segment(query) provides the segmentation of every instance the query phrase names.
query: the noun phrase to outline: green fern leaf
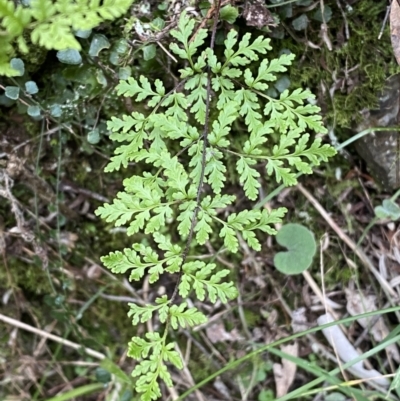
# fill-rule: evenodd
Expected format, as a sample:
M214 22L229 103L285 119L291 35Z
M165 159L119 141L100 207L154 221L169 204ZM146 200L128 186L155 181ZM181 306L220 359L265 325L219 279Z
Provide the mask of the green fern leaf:
M215 215L217 214L215 210L216 209L223 209L227 207L229 205L231 205L236 198L236 197L237 196L224 194L225 195L216 195L215 197L207 196L202 200L201 205L202 209L206 211L207 213L211 215Z
M182 259L182 251L181 247L175 244L172 244L170 240L166 237L157 232L153 234L154 241L158 244L158 248L165 251L164 260L168 267L164 270L170 273L174 273L179 272Z
M266 167L268 176L269 175L275 174L276 181L279 183L282 181L285 186L292 186L297 184L296 175L288 168L282 166L283 162L280 160L269 159Z
M237 41L237 32L233 30L229 32L225 41L226 50L225 48L225 53L226 60L225 65L230 64L236 67L239 66L243 66L248 64L252 61L258 60L258 56L257 53L266 54L267 51L273 48L269 45L270 39L260 36L254 40L254 41L251 45L250 43L251 34L247 32L239 43L238 50L234 53L233 48Z
M141 75L139 78L139 83L135 78L130 77L125 81L120 81L116 88L118 95L122 95L126 97L132 97L136 96L136 101L140 102L149 97L152 99L148 103L148 107L155 107L161 100L165 93L165 89L161 81L157 79L155 82L156 91L153 91L150 84L148 78Z
M244 153L250 156L255 156L259 155L263 152L260 148L267 140L266 135L273 133L273 126L271 122L267 122L262 125L257 126L257 128L250 133L249 139L245 143L243 149Z
M123 192L117 194L118 199L114 199L113 204L105 204L97 209L95 212L96 215L101 217L107 221L107 222L111 222L115 221L115 226L120 226L125 224L132 219L136 209L140 207L137 200L134 200L134 198Z
M239 174L240 183L242 184L245 191L246 195L249 199L253 200L257 199L258 193L258 188L261 186L257 179L261 176L255 169L249 166L256 164L254 160L249 158L241 157L237 163L237 170Z
M227 36L222 60L209 48L196 55L208 35L205 29L194 32L195 22L184 13L180 16L177 28L170 33L175 40L170 46L171 51L186 61L179 71L183 81L167 95L161 80L153 84L145 77L120 82L117 89L120 95L133 97L135 101L149 105L148 116L136 112L121 118L112 117L108 124L112 140L127 143L118 147L106 170L111 171L131 163L147 163L149 170L141 175L124 180L125 192L120 192L112 204L101 206L95 213L116 225L128 225L128 235L139 232L152 234L154 241L153 247L135 243L131 249L113 253L102 259L113 272L130 272L132 280L138 280L148 273L150 283L157 281L165 273L179 273L178 287L179 295L187 299L193 289L196 299L227 302L238 295L234 283L225 281L230 272L226 269L217 270L216 265L196 260L182 264L189 248L173 244L170 238L160 233L167 224L178 222L177 230L181 240L186 240L192 229L196 240L190 248L205 244L215 232L230 252L238 252L240 239L257 252L262 247L256 233L260 231L272 235L277 234L274 225L280 223L287 209L265 210L246 210L223 217L236 198L222 193L227 177L227 162L235 158L237 172L247 198L256 200L261 182L256 163L265 164L267 173L286 185L296 184L296 171L310 173L312 166L332 156L335 151L328 145L322 145L321 139L311 140L306 130L325 132L319 112L319 108L312 104L312 94L306 90L284 91L277 100L264 94L271 82L291 64L294 56L285 54L271 60L265 57L256 66L254 62L271 49L270 40L260 36L253 41L250 34L245 34L238 42L238 33L232 30ZM129 354L137 359L145 358L134 369L133 376L138 378L135 389L141 394L141 400L153 400L160 396L158 381L163 380L169 387L172 382L166 363L182 368L182 362L172 343L166 344L167 331L161 336L148 333L145 341L134 338L130 345ZM149 305L132 305L129 314L134 324L146 322L156 314L160 323L175 330L206 322L206 317L195 308L188 308L186 302L173 304L165 295ZM207 83L209 72L214 96L210 97L209 134L203 137L206 113ZM236 120L235 129L248 130L248 137L242 141L232 136L231 129ZM95 12L90 18L101 17L98 0L91 0L90 12ZM75 11L80 13L86 6L85 0L81 0Z
M162 339L158 332L148 332L145 336L148 341L142 338L138 337L133 337L128 346L128 356L129 356L135 359L146 358L152 353L159 354L162 349ZM145 374L147 371L146 366L138 366L138 371L143 371Z
M0 18L2 18L1 24L5 29L7 34L12 37L16 37L21 35L23 31L29 24L31 20L31 11L19 5L15 8L14 2L9 0L0 0Z
M314 165L319 165L321 161L327 162L329 158L335 156L337 152L333 147L327 144L321 145L321 139L317 138L308 150L303 151L303 155L307 157Z
M201 175L203 158L202 154L203 150L203 141L199 140L191 146L190 147L188 151L189 156L191 156L191 159L189 163L189 167L193 167L190 173L190 178L192 179L193 183L193 184L197 186L199 184Z
M219 76L211 79L213 80L211 81L213 90L217 92L220 92L218 98L217 105L217 109L219 110L223 109L224 105L231 101L233 101L235 97L234 86L233 82L229 79L222 76Z
M261 124L261 114L257 111L260 107L257 95L250 90L241 88L243 89L237 91L235 97L235 101L242 105L239 112L241 116L245 116L245 122L248 127L250 132L258 128Z
M128 316L132 318L132 324L136 326L139 322L144 323L152 318L154 312L158 311L160 320L164 324L168 317L169 308L168 304L169 302L166 296L156 299L157 305L152 305L148 304L142 307L132 303L128 304L130 308L129 313L128 311Z
M221 193L221 189L224 187L224 183L226 180L226 168L224 164L221 160L223 156L222 152L215 150L210 151L212 154L207 162L205 171L205 175L208 176L208 181L213 191L217 194Z
M211 234L213 230L210 224L212 220L210 216L206 213L202 211L199 211L198 217L198 221L195 227L196 237L197 240L199 244L203 245L209 238L209 234Z
M250 70L246 68L244 75L246 85L247 85L251 88L259 91L263 91L267 90L269 86L266 82L275 81L277 77L276 78L276 73L284 72L287 70L286 66L289 66L294 58L294 54L282 54L278 59L274 59L270 61L268 59L264 59L261 63L258 70L258 74L254 79Z
M208 138L210 145L217 146L223 148L229 146L230 142L226 138L230 132L232 123L235 121L238 116L238 110L239 106L238 103L232 101L228 101L224 106L223 110L219 113L218 120L214 121L212 126L212 130Z
M71 32L70 26L68 22L59 18L58 21L51 23L43 23L34 28L31 34L32 43L37 44L50 50L51 49L59 50L68 49L80 49L81 47L79 43Z
M200 312L195 307L187 309L187 304L188 303L184 302L179 305L172 305L170 309L171 325L173 329L177 330L179 326L183 328L190 327L208 322L206 316Z
M183 266L184 273L179 288L179 294L186 298L192 287L196 293L196 297L203 302L207 293L211 302L215 303L219 299L224 303L231 299L234 299L237 295L237 291L232 282L221 282L221 279L225 277L229 274L229 270L225 269L212 274L216 267L216 264L206 264L203 262L198 261L187 263Z
M159 377L164 381L167 387L172 387L173 385L172 379L167 367L164 364L160 366ZM166 350L165 352L164 350L163 356L165 357Z
M197 74L188 80L185 85L185 89L190 91L190 93L187 97L188 102L193 105L190 109L191 113L194 113L195 118L200 124L204 124L205 120L205 105L206 93L207 77L206 73Z
M235 229L240 231L241 230L246 226L257 221L259 219L260 215L260 211L256 210L244 210L239 213L234 213L229 216L227 221L230 226Z
M234 230L227 225L224 225L220 232L219 236L224 239L224 244L227 249L231 252L233 253L237 253L238 249L238 241L235 230Z
M142 113L134 112L130 115L124 115L122 119L112 116L110 121L107 122L107 128L114 132L111 136L112 140L120 142L125 141L137 141L137 148L141 147L143 143L144 136L143 134L140 141L135 137L140 136L147 122L147 119ZM127 135L123 135L117 132L122 130L124 134L128 133ZM138 132L131 133L132 127Z
M114 273L123 274L130 269L132 269L130 280L138 281L140 279L144 276L145 270L149 265L142 263L140 256L132 249L127 248L122 252L118 251L112 252L108 255L101 258L102 263L109 269Z
M165 113L166 116L170 116L176 121L187 121L188 117L186 111L188 107L188 102L186 96L182 93L178 93L174 91L173 93L165 97L161 104L164 107L168 107Z
M159 363L158 359L154 358L157 363L152 362L150 367L148 369L147 373L144 374L139 371L135 374L140 377L139 378L136 383L135 389L138 393L142 393L140 400L145 401L157 400L161 397L161 393L159 385L157 381L161 368L162 370L163 364L158 368ZM148 361L144 361L140 363L143 364ZM133 374L136 369L131 373Z
M188 18L186 12L182 12L179 19L178 25L178 29L170 31L170 35L175 38L185 46L187 46L190 36L192 33L194 29L195 23L194 19Z
M170 343L165 346L164 351L164 361L169 362L171 362L176 368L181 369L183 368L183 363L181 358L178 352L173 350L174 346L175 348L175 343Z
M56 14L57 10L56 5L55 6L51 0L32 0L30 3L31 11L31 15L39 22L41 22L49 19Z
M132 324L136 326L139 322L144 323L152 318L152 314L156 309L156 307L152 307L151 305L146 305L145 307L141 307L132 303L129 304L130 308L130 309L127 316L132 317Z
M277 231L270 225L281 224L282 220L286 213L288 209L282 207L275 209L271 210L263 209L259 218L258 221L250 223L246 226L246 230L259 230L265 232L270 235L276 235Z
M179 206L179 210L182 210L177 218L177 220L181 222L178 226L178 231L181 236L181 237L186 238L189 233L191 225L192 225L193 213L197 205L195 200L191 200L183 203Z

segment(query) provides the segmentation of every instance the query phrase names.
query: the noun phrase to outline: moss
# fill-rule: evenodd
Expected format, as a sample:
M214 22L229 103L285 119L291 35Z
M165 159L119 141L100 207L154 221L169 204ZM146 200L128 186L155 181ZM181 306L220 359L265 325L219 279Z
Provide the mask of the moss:
M212 359L208 354L203 353L197 348L193 346L191 353L191 358L189 359L188 366L189 370L193 376L193 378L196 383L200 382L208 377L216 371L215 366L211 363Z
M35 258L34 261L38 263L28 264L15 257L8 257L7 262L7 270L0 265L0 280L2 283L6 283L6 287L21 288L28 292L34 293L36 295L50 293L51 291L51 284L50 284L46 273L42 266L42 262Z
M84 317L81 321L80 325L85 328L93 339L93 341L101 346L106 345L112 353L118 353L117 350L120 347L126 348L127 344L130 340L137 332L137 328L129 324L129 318L127 318L128 306L124 303L118 303L101 298L97 298L95 302L85 311ZM88 299L94 294L86 294L84 299Z
M365 108L371 109L377 106L377 98L385 83L385 79L395 73L400 72L400 68L395 62L389 36L389 27L385 29L383 37L378 41L378 37L386 8L386 3L382 1L365 0L354 4L353 11L347 13L347 21L349 26L350 36L348 41L340 39L344 32L344 21L334 1L324 3L332 8L334 17L328 22L329 36L333 45L333 50L329 51L326 45L320 41L320 22L311 23L307 31L308 38L311 42L320 44L320 49L312 49L301 42L288 38L275 44L275 46L284 47L289 49L299 57L290 70L291 81L294 86L309 86L314 92L323 85L325 90L320 97L320 102L325 104L324 114L328 122L344 127L349 127L362 118L359 112ZM333 101L329 98L329 91L335 86Z

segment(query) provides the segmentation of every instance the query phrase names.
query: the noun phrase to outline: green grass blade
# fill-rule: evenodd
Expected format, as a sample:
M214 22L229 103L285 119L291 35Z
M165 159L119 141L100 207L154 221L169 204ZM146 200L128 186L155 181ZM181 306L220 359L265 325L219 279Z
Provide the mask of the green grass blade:
M47 401L65 401L84 395L93 393L99 390L100 390L104 389L104 384L100 383L93 383L95 384L90 384L76 388L65 393L56 396L46 400Z
M176 401L182 401L193 392L206 384L215 378L235 368L246 361L252 359L257 355L268 351L272 348L291 341L295 339L321 330L338 324L348 324L359 318L366 318L381 314L383 314L400 311L400 306L365 313L355 316L351 316L337 321L328 323L284 338L262 347L254 351L235 361L232 361L223 368L215 372L194 386L189 389L179 397ZM400 340L400 336L396 336L390 340L386 340L381 344L357 358L342 365L343 370L359 361L369 357L382 350L390 344L394 343ZM296 397L324 381L324 377L318 377L318 378L283 397L282 397L275 401L285 401ZM335 375L341 370L337 368L328 373L331 375Z

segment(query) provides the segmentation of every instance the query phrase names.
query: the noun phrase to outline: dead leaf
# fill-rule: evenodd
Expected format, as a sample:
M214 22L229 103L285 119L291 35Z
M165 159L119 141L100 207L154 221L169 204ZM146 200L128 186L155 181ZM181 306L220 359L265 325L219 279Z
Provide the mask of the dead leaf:
M75 249L75 243L78 239L79 238L77 234L67 231L60 233L59 242L60 244L65 246L68 250L68 252L71 252L74 247Z
M346 288L345 292L347 301L346 308L349 314L353 316L356 316L363 313L375 311L377 310L376 303L376 295L367 295L356 293ZM358 318L357 321L363 328L369 328L369 331L377 342L381 342L386 338L389 333L389 331L381 315L379 318L374 317L364 318ZM400 355L396 344L394 343L386 347L386 350L396 362L400 362Z
M103 272L100 266L96 264L92 264L85 272L87 277L94 280L99 278L102 274Z
M359 357L360 355L344 334L339 325L335 325L322 329L322 333L340 358L342 362L349 362ZM388 387L390 383L381 373L374 369L365 369L362 359L347 369L355 376L362 379L368 379L383 387ZM321 316L317 319L318 324L321 325L328 323L334 322L333 317L328 313Z
M220 377L217 377L213 384L214 388L220 393L224 396L224 398L228 400L232 400L232 398L229 392L228 388L221 379Z
M206 334L209 339L213 344L219 342L223 342L228 341L232 342L236 341L240 341L244 339L238 332L237 329L233 329L231 332L227 332L225 329L224 325L220 323L216 323L206 328Z
M398 64L400 64L400 7L397 0L393 0L391 4L390 17L390 29L392 46L395 57Z
M310 326L307 320L306 313L306 308L304 307L300 307L302 308L297 309L292 312L292 324L291 322L292 328L294 333L296 333L307 330Z
M282 359L282 364L274 363L273 370L276 388L276 397L278 398L286 395L295 377L297 366L296 364L286 359ZM297 357L298 355L298 344L294 343L281 347L282 352Z

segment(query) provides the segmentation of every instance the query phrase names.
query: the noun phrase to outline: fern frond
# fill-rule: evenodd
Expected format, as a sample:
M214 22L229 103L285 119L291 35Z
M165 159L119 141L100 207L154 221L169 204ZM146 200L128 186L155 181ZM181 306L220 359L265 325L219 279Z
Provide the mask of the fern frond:
M68 49L81 49L80 44L74 35L73 31L91 29L97 26L103 21L115 19L126 13L134 0L105 0L101 2L97 0L58 0L54 2L50 0L32 0L28 6L16 5L10 0L0 0L0 24L5 30L2 36L7 37L7 44L15 38L20 51L27 54L28 48L23 35L24 31L31 30L30 34L32 42L47 49L63 50ZM12 76L12 71L4 66L0 68L0 74ZM12 51L2 48L3 54L11 55Z
M204 301L207 294L211 302L215 303L218 299L225 303L237 296L237 291L232 282L221 282L221 280L229 274L229 270L225 269L214 273L216 266L215 264L205 264L204 262L196 261L194 262L186 263L183 268L183 273L182 280L179 286L179 292L182 297L187 297L192 288L195 292L196 296L199 300Z
M31 13L32 17L38 22L42 22L48 20L52 17L57 13L57 6L50 0L32 0L30 3Z
M31 14L30 10L21 6L22 5L15 6L14 2L10 0L0 0L0 18L2 18L1 24L5 29L7 34L12 37L16 37L21 35L24 30L29 24L31 20Z
M55 22L48 23L44 23L37 25L38 26L32 30L31 37L32 43L37 44L49 50L53 49L57 50L61 50L69 48L72 49L80 49L81 47L79 43L73 34L72 35L70 24L62 18L57 18Z
M195 307L191 308L187 308L187 304L188 303L184 302L178 306L179 305L174 305L170 308L171 324L173 329L177 330L179 326L183 328L192 327L196 325L202 324L207 322L206 316L200 312Z
M128 316L132 318L132 324L136 326L139 322L144 323L151 319L154 312L158 311L160 321L163 323L166 321L170 307L168 306L169 302L166 296L162 296L164 297L158 298L155 301L157 305L152 305L148 304L144 306L139 306L135 304L131 303L128 304L130 308L129 313L128 311Z
M278 99L271 98L265 92L280 73L285 72L295 56L283 53L278 59L269 60L266 56L257 66L246 67L271 50L269 39L260 36L252 40L250 34L245 34L239 41L237 32L231 30L226 37L224 56L221 61L211 49L205 49L196 57L197 52L207 36L207 31L202 29L194 34L195 21L182 12L176 29L170 32L175 41L170 46L171 51L184 61L184 67L179 70L183 82L168 95L161 81L151 82L144 76L120 82L117 89L119 95L133 97L136 102L145 103L151 109L147 115L135 112L128 116L112 117L108 124L112 140L126 143L117 148L105 171L112 171L133 161L147 163L151 168L141 176L134 176L124 181L125 192L118 193L112 204L105 204L96 210L96 214L116 225L128 225L128 235L140 232L153 235L153 247L135 242L131 249L114 252L102 258L103 263L113 272L130 273L130 280L138 280L148 275L150 283L156 282L164 273L180 273L171 300L165 296L156 299L155 305L131 305L129 314L134 324L143 323L156 316L166 327L163 337L156 333L146 333L146 339L134 337L129 346L129 355L141 361L135 368L132 374L137 377L136 390L141 393L141 401L156 400L161 394L158 381L163 380L168 387L172 382L165 363L171 363L178 368L182 367L182 362L172 343L166 344L168 330L204 323L207 319L196 307L188 308L188 302L176 302L177 291L185 299L193 293L198 300L203 301L207 298L214 303L218 300L225 303L238 295L233 281L226 281L230 271L202 261L186 261L195 248L218 236L229 252L239 251L239 240L244 240L250 248L258 251L262 248L256 232L276 235L274 225L280 223L287 210L283 208L272 210L243 210L238 213L227 213L237 196L222 193L227 180L227 162L235 158L237 175L247 199L256 200L262 183L260 164L265 165L266 173L287 185L296 184L296 172L310 173L313 165L332 156L335 151L328 145L322 145L320 138L311 142L307 129L322 133L326 131L318 114L319 108L311 103L312 95L308 90L283 91ZM207 88L209 75L214 93L210 100L209 126L205 128ZM186 241L184 246L174 244L169 236L161 234L168 224L173 224L171 238L175 241ZM232 127L241 132L237 139L232 134Z

